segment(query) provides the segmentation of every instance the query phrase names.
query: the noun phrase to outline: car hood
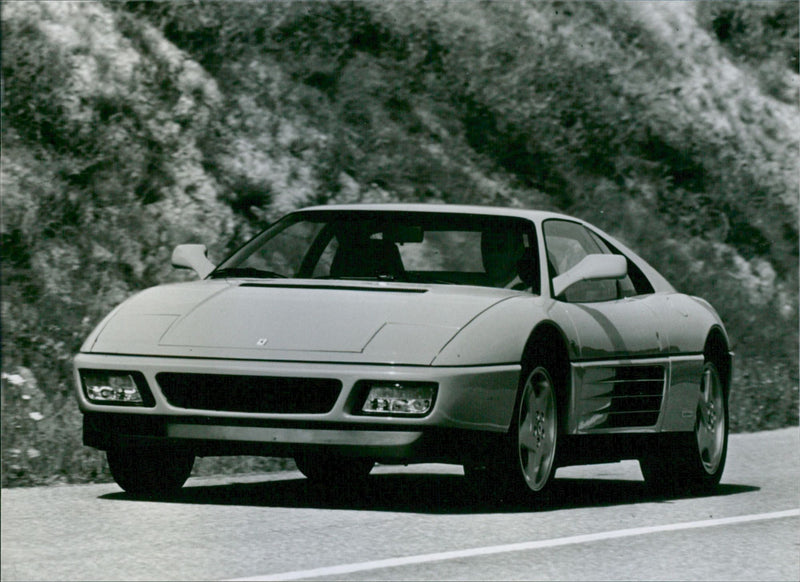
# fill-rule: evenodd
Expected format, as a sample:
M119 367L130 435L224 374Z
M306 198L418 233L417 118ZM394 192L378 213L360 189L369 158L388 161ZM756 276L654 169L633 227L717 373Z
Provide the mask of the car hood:
M382 282L313 282L209 281L161 286L143 292L126 301L102 323L84 346L84 351L114 354L241 359L429 365L446 344L475 317L495 304L515 294L509 291L484 288L435 285L429 286Z

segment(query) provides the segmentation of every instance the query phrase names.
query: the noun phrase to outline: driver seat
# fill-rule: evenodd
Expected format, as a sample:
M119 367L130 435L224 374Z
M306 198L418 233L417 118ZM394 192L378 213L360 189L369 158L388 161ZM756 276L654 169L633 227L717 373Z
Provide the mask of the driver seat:
M399 251L396 245L390 241L379 239L365 239L345 242L339 247L331 265L330 276L334 278L372 278L385 277L393 279L404 278L405 271Z

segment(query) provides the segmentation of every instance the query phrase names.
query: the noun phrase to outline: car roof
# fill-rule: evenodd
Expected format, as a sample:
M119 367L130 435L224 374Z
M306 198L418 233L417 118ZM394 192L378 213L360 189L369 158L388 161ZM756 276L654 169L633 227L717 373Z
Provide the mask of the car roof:
M311 211L315 212L334 211L367 211L444 213L473 215L519 217L538 222L551 218L567 219L586 224L584 221L567 215L549 211L491 206L446 204L442 203L366 203L362 204L340 204L317 206L299 209L298 211Z

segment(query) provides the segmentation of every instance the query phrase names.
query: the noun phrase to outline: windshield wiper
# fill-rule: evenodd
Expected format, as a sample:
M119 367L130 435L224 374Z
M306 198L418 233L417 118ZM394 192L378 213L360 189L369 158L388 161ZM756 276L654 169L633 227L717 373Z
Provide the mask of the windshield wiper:
M214 278L241 277L248 278L287 278L285 275L267 270L263 270L251 267L231 267L213 271L209 277Z

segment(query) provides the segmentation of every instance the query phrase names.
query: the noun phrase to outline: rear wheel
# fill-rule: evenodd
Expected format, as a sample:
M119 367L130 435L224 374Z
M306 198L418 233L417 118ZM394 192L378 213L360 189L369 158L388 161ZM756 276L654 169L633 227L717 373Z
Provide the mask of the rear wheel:
M679 493L689 491L699 491L708 490L716 486L720 481L726 461L728 436L728 411L726 393L718 370L714 362L708 361L704 365L696 414L695 427L693 433L679 433L665 436L660 440L658 448L640 460L640 466L646 482L655 490Z
M333 454L317 453L304 453L294 457L298 470L310 480L320 484L333 483L331 484L350 483L366 479L374 465L374 460L366 458L349 458Z
M108 450L106 454L111 474L118 485L127 492L134 494L162 495L178 491L190 476L195 457L193 453L164 447L150 447L146 448L117 448Z

